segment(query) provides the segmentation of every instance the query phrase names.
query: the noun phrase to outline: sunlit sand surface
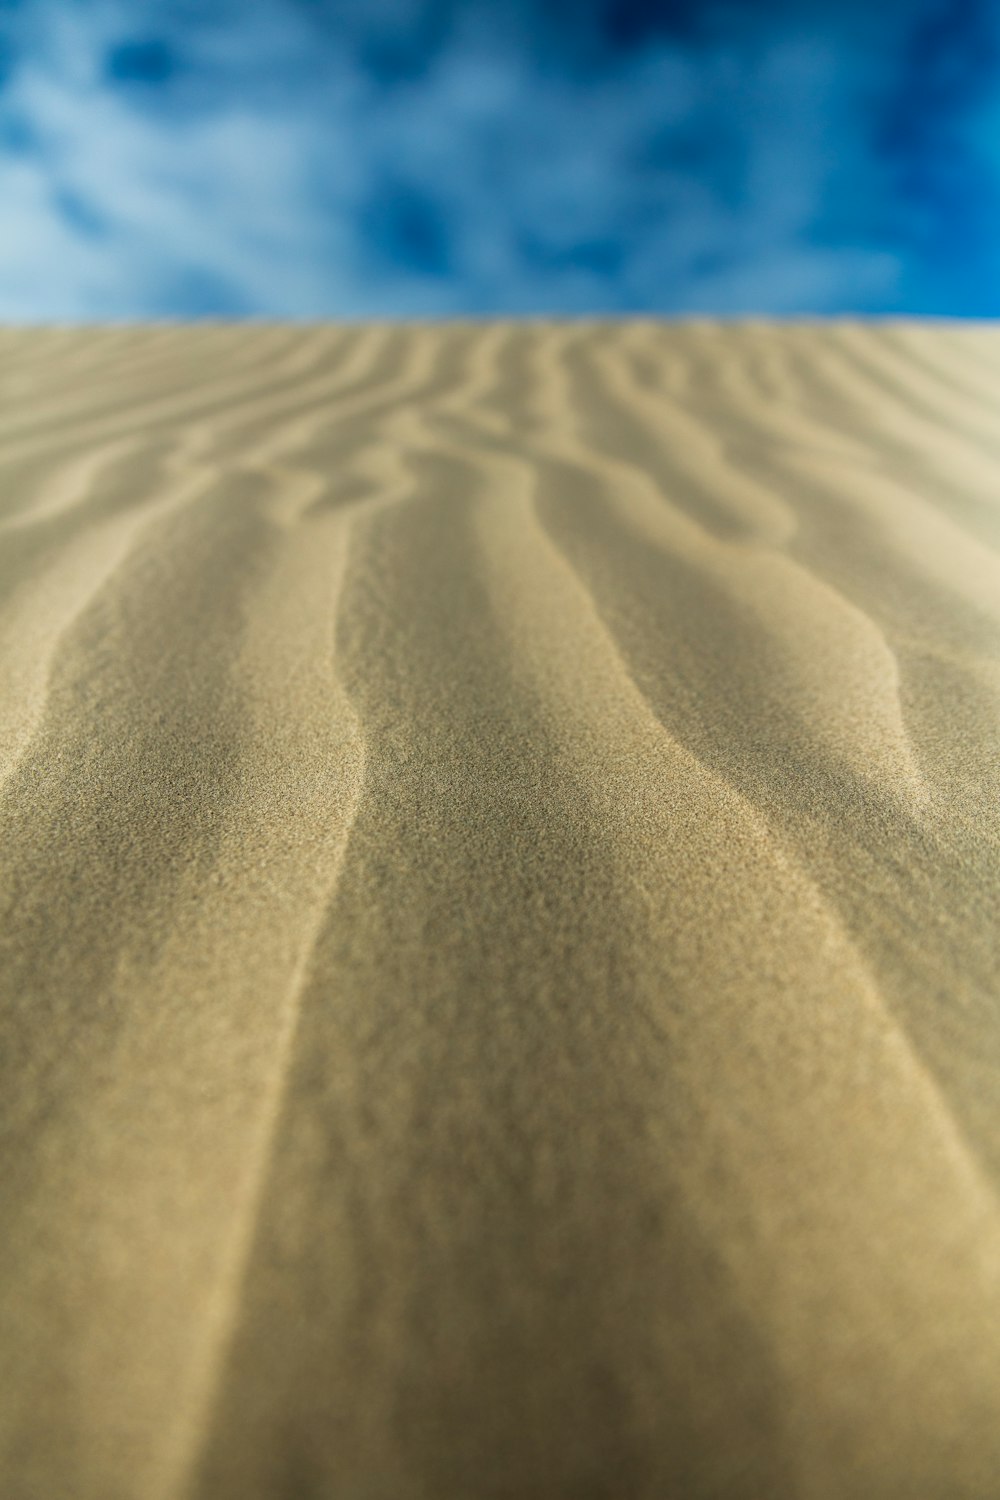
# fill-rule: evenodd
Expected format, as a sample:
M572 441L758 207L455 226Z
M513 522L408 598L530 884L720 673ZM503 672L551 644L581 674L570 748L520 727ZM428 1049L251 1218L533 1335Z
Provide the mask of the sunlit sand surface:
M1000 1469L1000 331L953 326L633 324L6 330L0 343L0 1496L13 1500L997 1500Z

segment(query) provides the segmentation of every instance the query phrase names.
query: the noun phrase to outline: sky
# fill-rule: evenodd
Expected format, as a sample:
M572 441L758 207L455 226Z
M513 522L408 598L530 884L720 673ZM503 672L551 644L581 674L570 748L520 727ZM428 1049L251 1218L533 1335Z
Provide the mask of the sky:
M153 318L364 318L637 313L796 316L908 314L991 318L1000 315L1000 0L365 0L0 0L0 321L31 322Z

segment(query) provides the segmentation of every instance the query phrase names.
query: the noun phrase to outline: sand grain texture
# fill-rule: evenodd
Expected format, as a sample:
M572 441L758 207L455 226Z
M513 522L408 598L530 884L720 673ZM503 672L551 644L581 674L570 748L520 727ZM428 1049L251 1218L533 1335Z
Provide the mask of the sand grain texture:
M7 1500L918 1500L996 1500L1000 1482L1000 332L947 325L636 324L0 330L0 1494Z

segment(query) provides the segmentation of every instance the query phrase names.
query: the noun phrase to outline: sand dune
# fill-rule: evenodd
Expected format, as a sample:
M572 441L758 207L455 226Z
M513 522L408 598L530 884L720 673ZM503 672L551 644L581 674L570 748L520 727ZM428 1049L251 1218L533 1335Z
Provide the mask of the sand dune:
M13 1500L996 1500L1000 1469L1000 333L948 325L631 324L0 330L0 1496Z

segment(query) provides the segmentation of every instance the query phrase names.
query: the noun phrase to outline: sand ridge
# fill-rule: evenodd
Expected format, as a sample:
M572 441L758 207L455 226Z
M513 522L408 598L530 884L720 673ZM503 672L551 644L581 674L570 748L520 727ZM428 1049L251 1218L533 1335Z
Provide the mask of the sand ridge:
M902 324L635 323L0 329L0 1133L0 1493L15 1500L572 1497L993 1497L1000 1492L1000 715L1000 341L991 328Z

